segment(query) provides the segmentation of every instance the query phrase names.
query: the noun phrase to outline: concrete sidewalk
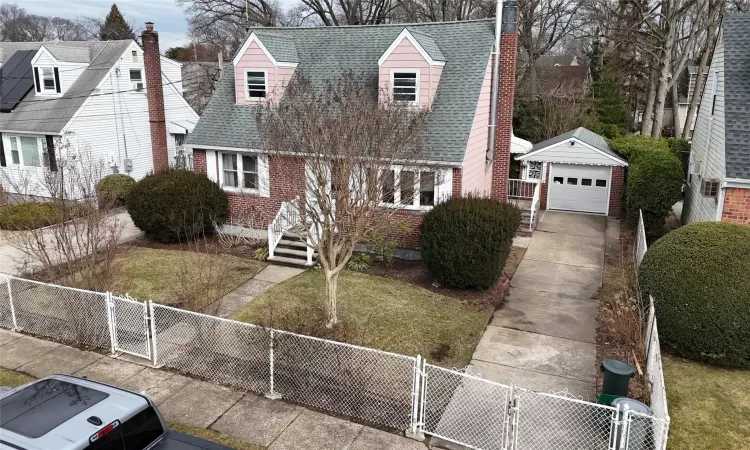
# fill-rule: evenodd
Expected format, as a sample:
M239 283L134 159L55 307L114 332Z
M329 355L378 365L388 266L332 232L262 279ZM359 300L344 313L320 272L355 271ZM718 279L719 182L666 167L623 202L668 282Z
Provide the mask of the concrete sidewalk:
M510 294L501 308L495 313L472 358L470 368L484 378L505 384L513 383L536 391L549 392L567 391L586 400L592 400L595 394L596 321L598 310L597 292L601 285L604 257L607 218L602 216L546 211L511 282Z
M298 449L315 450L343 449L360 450L392 449L397 450L425 450L424 444L401 436L317 412L278 400L270 400L254 394L187 377L170 371L155 369L149 366L78 349L0 329L0 367L26 373L37 378L57 373L77 375L147 394L155 401L168 420L218 431L226 435L274 450Z

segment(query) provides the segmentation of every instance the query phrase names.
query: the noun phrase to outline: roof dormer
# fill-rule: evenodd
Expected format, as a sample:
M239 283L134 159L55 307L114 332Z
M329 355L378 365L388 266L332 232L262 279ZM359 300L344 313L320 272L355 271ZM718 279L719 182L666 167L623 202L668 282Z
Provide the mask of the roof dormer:
M40 95L59 96L62 91L60 83L59 68L59 61L42 45L31 62L34 74L34 82L36 93Z
M64 94L88 66L91 57L89 49L84 47L67 47L55 42L42 44L31 61L33 70L34 88L37 94L43 96L60 96Z
M388 93L388 100L405 102L416 107L430 107L435 95L446 59L432 36L416 27L406 27L398 36L378 60L379 69L379 83L382 90Z
M281 98L283 90L290 80L299 61L296 48L293 41L289 38L280 34L264 30L253 30L233 60L234 69L236 102L240 104L251 104Z

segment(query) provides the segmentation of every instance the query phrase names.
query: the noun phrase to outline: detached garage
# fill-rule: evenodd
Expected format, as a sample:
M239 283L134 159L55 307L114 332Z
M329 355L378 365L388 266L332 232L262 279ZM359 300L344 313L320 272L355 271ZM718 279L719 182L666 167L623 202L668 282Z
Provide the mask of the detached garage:
M538 179L542 182L540 203L542 209L568 211L608 215L619 218L621 210L621 201L626 161L611 150L603 137L584 128L576 129L535 145L528 153L515 157L522 162L524 180Z

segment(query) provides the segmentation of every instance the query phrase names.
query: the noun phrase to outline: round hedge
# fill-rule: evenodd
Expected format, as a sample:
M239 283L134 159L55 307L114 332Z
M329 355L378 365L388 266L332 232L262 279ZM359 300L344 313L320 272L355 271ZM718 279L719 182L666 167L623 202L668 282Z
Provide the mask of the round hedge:
M484 290L492 287L501 274L512 245L513 238L521 222L521 212L511 204L503 203L491 199L467 197L468 198L453 198L436 206L424 216L420 237L420 247L422 258L433 277L443 284L456 287L472 287Z
M641 287L654 297L661 343L682 356L696 360L724 366L750 368L750 227L744 225L715 222L702 222L684 226L669 233L652 245L646 253L639 274Z
M638 210L642 210L646 232L651 236L659 235L672 206L681 199L684 174L680 160L669 151L661 150L653 151L639 151L630 158L626 191L628 216L634 220L638 218Z
M132 177L124 174L111 174L102 178L97 185L96 189L100 207L110 206L115 207L125 206L126 199L136 182Z
M126 199L126 207L135 225L148 236L160 242L166 243L195 238L201 234L214 232L213 223L223 223L226 218L228 209L228 199L226 193L215 183L211 181L203 174L199 174L186 170L171 170L166 172L148 175L134 185Z

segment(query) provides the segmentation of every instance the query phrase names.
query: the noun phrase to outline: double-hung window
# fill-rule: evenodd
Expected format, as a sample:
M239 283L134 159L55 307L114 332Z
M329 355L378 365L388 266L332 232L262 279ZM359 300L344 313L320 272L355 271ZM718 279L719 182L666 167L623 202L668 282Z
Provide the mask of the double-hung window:
M267 70L263 69L245 69L246 95L246 99L251 100L261 100L267 98Z
M411 208L428 208L435 205L436 197L436 172L432 171L394 166L393 168L383 170L381 173L382 179L380 184L381 188L381 201L386 204Z
M394 69L391 73L391 97L394 102L403 102L412 105L417 105L419 100L419 70L415 69Z
M226 188L241 190L259 190L258 165L258 155L253 155L230 153L221 153L221 184Z
M55 69L52 67L40 67L39 70L39 82L40 92L44 94L54 94L58 93L57 85L56 84Z
M141 69L129 69L129 78L132 88L133 89L139 91L143 90L144 86L143 78Z
M12 164L33 167L49 167L49 155L46 146L45 139L31 136L9 136L10 142L11 160Z

